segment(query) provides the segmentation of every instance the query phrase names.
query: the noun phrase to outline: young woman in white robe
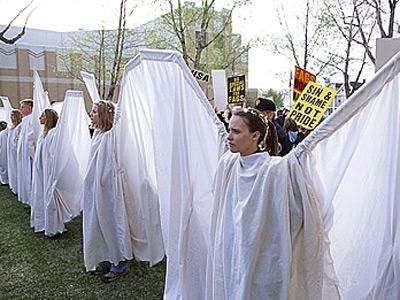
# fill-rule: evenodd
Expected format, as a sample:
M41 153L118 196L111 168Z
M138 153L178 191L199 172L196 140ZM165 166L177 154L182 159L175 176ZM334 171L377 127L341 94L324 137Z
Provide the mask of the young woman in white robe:
M20 131L21 127L19 125L21 124L23 115L20 110L15 109L10 112L10 117L12 124L9 129L7 146L7 160L8 172L9 186L11 190L14 194L17 194L17 149Z
M95 130L92 138L92 142L87 171L84 182L83 221L84 257L85 266L88 271L95 271L95 274L102 275L101 279L105 282L109 282L114 280L127 273L128 269L128 260L132 259L132 251L131 236L127 219L127 213L125 205L116 200L116 177L114 165L113 146L113 138L112 131L115 109L113 102L100 100L94 103L90 114L93 126Z
M276 136L270 134L273 129L255 109L245 109L234 113L229 124L228 144L230 149L220 160L215 178L213 211L211 221L211 233L207 264L206 299L222 300L235 299L317 299L321 293L321 271L322 258L319 254L318 240L321 236L317 218L313 213L313 207L303 200L309 196L305 191L300 172L294 181L289 180L296 167L291 165L290 160L268 155L276 146Z
M39 118L40 124L44 126L43 131L38 140L32 167L32 185L31 218L30 223L35 232L45 231L45 235L52 236L60 232L53 232L53 230L49 231L46 225L48 216L46 213L46 191L49 184L49 173L52 167L52 162L49 158L53 148L52 145L56 132L55 128L58 120L58 115L56 111L52 109L45 109Z

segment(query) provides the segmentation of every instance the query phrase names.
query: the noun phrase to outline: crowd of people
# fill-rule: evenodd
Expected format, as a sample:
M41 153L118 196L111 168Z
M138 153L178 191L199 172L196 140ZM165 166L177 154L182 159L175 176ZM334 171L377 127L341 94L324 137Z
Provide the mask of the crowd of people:
M107 101L100 101L94 104L90 115L92 122L90 129L95 129L85 178L81 185L80 195L73 194L75 187L80 185L79 180L81 176L77 173L78 161L70 154L60 172L67 175L69 183L58 184L62 179L62 175L57 178L57 146L68 150L68 137L63 136L58 114L53 108L46 108L40 115L39 120L33 120L32 112L35 102L31 99L25 99L20 102L20 109L13 109L10 113L11 125L1 121L0 144L0 165L1 183L9 185L10 189L26 207L30 209L30 225L34 232L42 232L51 239L67 231L65 224L84 211L84 252L85 264L89 270L96 274L102 275L102 281L107 282L112 281L127 272L127 258L132 259L132 251L126 250L124 256L120 256L117 250L119 242L118 235L114 231L118 230L117 224L113 227L113 222L106 216L112 209L96 199L102 195L105 200L109 195L105 191L111 191L113 182L109 180L97 181L94 175L105 155L104 144L104 135L113 127L114 113L114 103ZM103 253L98 257L93 257L93 252L100 248L114 253L110 262L104 259L110 257L108 253ZM38 137L35 134L35 121L39 121L42 126L42 131ZM92 261L102 261L92 267L88 267ZM89 128L87 128L87 134L83 135L85 139L89 139ZM109 200L111 207L114 201L112 195ZM103 187L101 193L95 189L99 186ZM85 144L85 140L79 140L80 146ZM107 176L102 168L100 176ZM85 147L81 147L80 151L85 152ZM110 186L103 185L108 182Z
M109 101L95 101L90 112L93 134L90 139L88 123L82 127L86 135L74 142L83 154L85 141L90 141L85 164L78 164L78 157L68 156L76 147L68 147L68 141L77 134L63 132L63 128L75 128L79 122L67 123L65 107L59 116L49 108L41 112L40 121L43 126L41 137L34 138L32 127L32 100L21 100L21 109L11 112L12 125L7 130L6 146L0 145L1 154L7 153L8 163L0 162L2 180L6 178L3 167L7 165L8 183L20 201L31 207L31 225L35 231L42 231L50 237L65 231L65 223L82 210L84 263L86 270L100 276L105 283L119 279L128 272L128 260L135 259L155 264L167 257L165 299L207 299L211 300L246 299L390 299L390 295L399 295L398 279L395 275L398 265L393 263L397 242L391 230L395 221L387 207L395 204L393 194L398 187L387 188L387 178L396 178L397 169L374 167L367 177L357 176L360 166L369 167L374 163L348 130L362 130L359 125L363 121L367 129L378 132L383 123L375 123L360 117L357 106L365 109L370 93L366 93L322 124L305 140L306 132L298 128L294 122L280 113L271 99L258 98L252 108L240 107L231 109L226 131L193 78L179 54L143 50L141 56L126 67L117 108ZM78 171L68 172L67 181L59 185L58 181L65 172L65 167L78 169L74 165L85 165L82 178ZM76 187L80 198L78 210L65 192L69 192ZM72 149L62 154L64 168L59 169L57 153L63 149ZM392 160L398 154L389 152L387 167ZM375 247L373 256L363 245ZM386 87L366 86L375 92ZM372 218L378 212L388 218ZM379 100L390 102L386 93ZM352 193L354 186L363 197ZM376 243L374 235L379 235L381 243ZM368 227L371 220L375 222L373 228ZM382 146L381 151L392 150ZM376 201L384 193L388 195Z
M116 209L115 188L115 181L108 179L116 177L112 164L112 139L109 133L114 123L115 107L112 102L100 100L94 103L90 114L91 147L82 190L82 197L79 204L62 195L58 188L52 189L55 164L54 155L57 133L56 127L60 121L57 111L47 107L40 115L39 121L42 126L42 131L39 137L35 136L32 124L32 114L34 103L32 99L25 99L20 102L20 109L15 109L10 112L11 124L1 122L0 145L1 159L0 164L1 180L3 184L8 184L11 190L25 206L31 208L30 224L34 232L42 232L50 238L60 235L67 230L65 224L83 211L84 258L86 269L101 277L104 282L110 282L127 273L129 260L133 258L133 253L129 229L122 235L118 232L122 227L129 228L126 224L119 224L120 214L124 214L124 208ZM284 121L284 130L275 117L276 107L271 99L259 98L250 114L234 112L228 126L228 142L231 152L245 156L250 154L266 152L274 156L287 154L299 141L298 135L291 143L292 132L297 131L294 125L286 126L290 119ZM252 131L258 133L247 153L241 149L250 145L233 137L238 135L236 125L243 119L239 125L247 124ZM257 122L255 127L251 122ZM70 160L67 164L74 164Z

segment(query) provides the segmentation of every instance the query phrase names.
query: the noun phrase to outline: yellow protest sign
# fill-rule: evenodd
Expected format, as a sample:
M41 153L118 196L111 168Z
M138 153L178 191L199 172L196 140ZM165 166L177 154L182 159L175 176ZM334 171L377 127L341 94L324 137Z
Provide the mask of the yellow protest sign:
M228 99L228 103L231 104L241 103L245 101L246 91L245 78L244 74L239 76L230 77L227 79L228 89L227 93Z
M333 89L325 87L310 81L305 88L301 94L299 98L289 112L288 117L292 119L299 125L307 129L314 129L319 123L322 117L336 95L336 91Z

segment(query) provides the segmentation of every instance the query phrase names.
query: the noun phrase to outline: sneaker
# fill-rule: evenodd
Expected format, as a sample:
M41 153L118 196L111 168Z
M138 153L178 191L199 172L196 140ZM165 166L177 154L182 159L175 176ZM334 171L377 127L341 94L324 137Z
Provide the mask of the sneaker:
M115 272L111 271L102 276L101 278L104 283L107 283L112 282L127 274L128 273L127 269L126 271L120 272Z
M97 266L95 271L91 271L90 273L94 275L103 275L109 272L110 272L111 265L109 263L105 262L100 262Z

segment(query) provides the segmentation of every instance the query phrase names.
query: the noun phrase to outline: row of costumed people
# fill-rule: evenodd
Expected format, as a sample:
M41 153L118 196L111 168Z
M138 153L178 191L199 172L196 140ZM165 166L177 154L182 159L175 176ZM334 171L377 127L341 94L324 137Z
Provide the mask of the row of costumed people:
M84 262L87 271L94 271L104 260L114 265L133 258L155 264L167 256L167 266L164 299L398 299L400 295L399 254L400 231L397 226L400 209L396 196L399 190L398 177L400 137L396 124L400 124L400 107L398 100L400 89L400 53L396 56L288 155L282 158L270 157L266 152L242 156L231 148L240 142L227 134L180 54L172 51L143 50L125 66L117 107L106 101L95 102L91 113L96 129L89 148L84 148L83 143L90 143L90 138L78 135L77 121L68 124L66 99L50 145L54 163L50 187L43 187L56 204L67 190L63 203L68 203L69 190L76 188L82 196L83 220ZM241 124L233 133L249 132L254 139L259 131L250 129L244 118L238 115L234 119ZM70 155L74 155L78 166L85 150L87 155L79 174L70 172L68 167L76 165ZM78 134L89 135L85 119ZM98 101L98 95L87 85L92 98ZM385 111L389 122L378 122ZM16 151L20 156L21 136ZM16 177L25 176L28 168ZM83 111L80 120L87 118ZM231 150L227 152L227 138ZM17 190L20 198L19 180Z
M82 206L82 193L83 179L86 168L90 146L90 136L88 130L90 122L84 107L83 93L79 91L67 91L62 107L58 105L51 105L47 95L44 91L37 72L35 70L33 78L33 99L25 99L20 102L20 109L13 109L7 97L1 97L3 104L3 114L8 122L7 128L0 133L0 164L1 182L9 185L12 192L18 196L18 200L31 208L30 224L35 232L43 232L50 237L65 232L65 224L80 214Z
M87 82L87 76L93 75L81 72L93 102L90 119L85 109L83 91L67 91L62 105L51 105L37 72L33 72L33 98L20 100L20 109L13 109L8 98L2 95L3 108L0 113L10 124L6 129L0 132L0 179L3 184L8 184L12 192L17 195L19 201L31 209L30 224L35 232L44 232L45 236L53 237L66 231L65 224L83 212L84 263L87 271L95 271L100 262L109 262L113 265L135 258L153 264L162 260L164 256L157 199L156 194L150 185L139 186L132 180L127 180L133 176L116 166L115 149L115 137L117 133L113 130L115 111L115 105L109 101L99 100L97 91L91 79ZM145 207L139 205L133 195L146 194ZM95 127L92 139L90 135L89 127Z

